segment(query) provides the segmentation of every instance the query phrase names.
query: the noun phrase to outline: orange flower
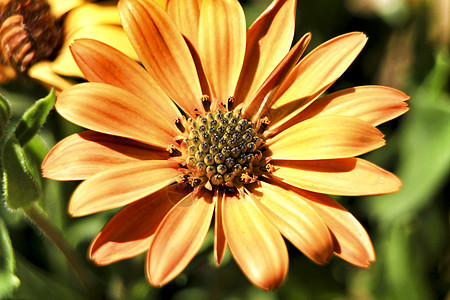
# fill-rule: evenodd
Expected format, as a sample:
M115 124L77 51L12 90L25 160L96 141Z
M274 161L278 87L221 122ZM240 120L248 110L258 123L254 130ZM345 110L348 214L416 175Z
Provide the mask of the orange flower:
M325 194L346 195L370 195L397 192L402 184L396 176L356 156L383 146L383 135L374 127L406 112L406 95L396 90L379 86L355 87L319 98L330 85L341 76L362 49L367 39L363 33L348 33L322 44L297 63L311 37L308 33L289 50L293 38L296 4L294 0L275 0L247 31L243 10L236 0L169 1L165 10L152 1L120 0L119 8L124 28L145 68L113 48L93 40L77 40L71 49L80 69L89 81L64 91L57 100L56 108L63 117L90 130L67 137L53 148L43 163L43 176L58 180L85 180L74 192L69 207L71 215L81 216L125 205L107 224L92 243L89 256L101 266L147 251L146 274L151 285L163 285L181 273L202 245L214 215L214 253L219 265L227 245L234 258L251 282L263 289L275 289L282 283L288 268L288 255L283 236L313 261L323 265L333 253L357 266L368 267L375 257L371 241L360 223L343 207Z

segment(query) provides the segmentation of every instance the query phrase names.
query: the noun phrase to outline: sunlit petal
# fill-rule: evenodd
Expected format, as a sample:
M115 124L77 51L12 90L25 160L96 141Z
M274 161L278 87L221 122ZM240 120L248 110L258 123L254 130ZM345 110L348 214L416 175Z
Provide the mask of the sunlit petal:
M205 71L207 77L212 87L213 98L225 102L229 97L234 95L234 92L244 59L246 38L245 31L245 17L242 8L237 0L203 0L200 15L199 42L199 51Z
M195 117L195 108L202 112L201 98L202 94L198 77L192 57L184 40L176 25L172 21L164 10L158 5L152 1L122 0L119 3L119 8L124 28L140 59L152 77L171 99L190 115Z
M357 266L367 268L371 262L375 261L375 255L373 247L369 237L367 233L360 223L356 220L354 216L338 203L328 196L303 192L303 196L311 201L308 202L317 212L330 229L334 236L336 243L334 251L339 257Z
M100 83L83 83L62 92L56 103L56 108L61 115L70 121L86 128L104 133L133 139L165 148L171 143L178 132L174 124L164 118L151 104L151 102L144 100L126 91L116 87Z
M199 23L200 16L201 0L193 0L189 1L183 0L170 0L167 4L167 11L168 13L183 35L190 40L194 47L198 49L198 45Z
M138 58L125 33L119 26L105 25L96 25L94 26L87 26L82 28L66 38L56 59L52 63L52 69L59 74L67 76L71 76L84 77L75 62L70 51L69 47L75 39L86 38L97 40L109 45L122 52L134 59Z
M399 91L394 89L382 86L361 86L343 90L330 94L315 101L297 116L293 121L298 122L313 117L333 115L352 116L370 123L375 126L388 121L401 115L408 110L407 103L405 103L410 97Z
M286 77L293 69L309 43L311 36L310 34L305 34L288 53L281 61L262 84L256 92L253 98L248 98L242 110L243 117L250 119L255 123L261 116L265 116L267 111L272 105L273 101L277 99L273 98L281 84Z
M296 0L276 0L266 9L250 27L247 33L246 53L243 66L235 93L237 103L244 102L248 99L251 99L268 76L290 49L294 34L295 24Z
M250 185L249 190L256 199L255 201L267 217L278 230L294 245L307 256L314 261L320 264L327 262L330 258L333 251L333 243L328 228L316 212L300 197L295 193L271 183L261 182L261 188L256 188Z
M190 51L197 71L198 77L203 95L212 95L210 85L205 73L205 71L201 61L200 55L198 51L190 41L189 39L185 39L186 43L187 44ZM215 107L219 104L218 101L210 98L213 107Z
M167 5L169 1L170 0L153 0L160 5L163 9L166 9Z
M345 195L350 196L383 194L397 192L401 186L401 181L393 174L365 160L357 158L349 158L345 159L319 160L308 161L292 160L272 160L271 162L275 167L274 175L285 182L303 189L326 194Z
M282 237L279 232L263 214L252 199L247 195L227 196L222 203L223 225L228 244L232 254L237 263L245 274L253 284L263 289L268 290L277 288L282 282L287 272L288 266L288 255L286 247Z
M285 130L268 141L267 145L272 153L272 159L281 159L292 160L290 159L304 160L342 158L356 156L378 148L384 145L383 135L376 128L365 122L352 117L342 117L329 116L310 119L295 125Z
M225 196L222 191L216 189L214 197L215 197L216 208L215 211L214 237L214 257L217 265L219 265L223 257L226 247L226 239L223 227L222 204Z
M47 155L42 165L43 176L49 178L56 180L83 180L99 172L116 165L143 160L160 160L169 158L169 153L161 148L157 148L128 139L103 134L91 131L84 131L70 136L59 142Z
M128 205L118 212L106 225L93 241L90 248L89 257L99 265L103 265L135 256L149 249L151 242L158 227L169 210L190 192L188 189L182 189L175 185L159 191L150 196L137 201Z
M137 200L153 193L175 182L177 176L180 174L178 170L178 163L169 161L155 161L146 161L129 163L116 166L96 174L79 185L72 196L69 207L69 212L74 216L80 216L122 206Z
M124 89L149 102L154 107L151 109L160 112L166 120L175 120L181 116L180 112L170 99L139 64L122 53L111 47L95 40L81 39L72 44L71 49L73 56L84 75L91 82L100 82L109 84ZM133 78L128 77L132 74ZM116 63L120 61L120 65Z
M171 209L160 225L156 233L148 254L147 263L147 275L151 283L158 286L166 283L178 275L187 265L198 251L203 243L210 226L215 206L211 192L204 189L197 194L192 193L187 196Z
M303 59L299 63L283 83L275 97L277 100L272 107L276 110L270 114L270 118L272 122L270 127L273 129L279 126L291 117L302 110L340 77L353 61L363 48L367 40L366 34L356 32L342 35L335 38L323 44L316 48Z

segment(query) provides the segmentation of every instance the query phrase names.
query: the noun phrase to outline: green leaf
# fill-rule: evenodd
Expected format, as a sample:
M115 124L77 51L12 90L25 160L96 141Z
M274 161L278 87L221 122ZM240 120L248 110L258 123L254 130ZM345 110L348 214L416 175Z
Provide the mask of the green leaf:
M0 142L4 135L5 135L7 126L11 118L11 110L10 105L8 101L1 92L0 95Z
M40 156L39 144L37 140L36 134L42 126L54 104L55 100L55 93L53 89L48 96L35 102L33 106L27 110L19 121L14 131L6 140L2 148L2 185L3 195L9 208L14 209L20 208L40 199L42 195L41 179L39 166L41 162L36 160Z
M41 198L42 196L42 190L40 184L33 176L29 167L29 162L24 151L16 137L13 135L8 138L3 147L2 156L2 160L3 182L2 186L3 192L3 197L5 197L7 205L12 209L23 207Z
M7 229L2 219L0 217L0 298L3 299L10 297L11 298L14 291L20 284L19 280L15 274L15 261L13 253L13 250Z
M35 102L33 106L25 112L23 116L20 120L15 130L15 134L21 145L25 145L38 131L44 123L50 110L52 109L55 102L55 93L53 88L48 96Z

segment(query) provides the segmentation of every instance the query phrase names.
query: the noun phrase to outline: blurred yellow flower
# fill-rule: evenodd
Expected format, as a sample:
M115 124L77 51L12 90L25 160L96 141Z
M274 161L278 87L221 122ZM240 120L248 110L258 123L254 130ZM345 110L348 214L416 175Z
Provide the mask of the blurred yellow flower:
M22 73L26 72L30 77L37 79L49 87L54 87L59 91L73 85L75 77L83 77L75 63L69 49L69 45L77 38L91 38L101 41L121 50L132 58L138 59L122 28L116 2L110 2L101 1L94 3L82 0L1 0L0 5L0 44L1 48L0 63L0 83L4 83Z
M385 145L383 134L374 127L406 112L408 96L397 90L380 86L355 87L320 97L346 70L365 45L367 36L357 32L341 35L319 46L300 61L311 35L306 34L290 49L294 34L296 0L275 0L246 32L244 12L237 0L174 0L167 3L165 10L152 1L120 0L119 9L125 31L145 68L115 49L95 40L83 39L76 41L71 48L74 58L89 81L66 90L57 99L56 109L64 118L90 130L68 137L56 145L47 156L42 166L44 176L57 180L83 180L72 196L68 211L76 217L126 205L107 224L92 243L89 256L101 266L148 251L146 273L150 283L157 286L165 284L181 273L200 248L214 219L214 258L219 265L227 245L239 266L252 283L263 289L276 289L285 278L288 267L288 254L283 236L312 260L320 264L326 263L333 253L354 265L367 268L375 258L371 241L361 224L337 202L327 195L367 195L391 193L399 190L401 183L396 176L365 160L355 157Z

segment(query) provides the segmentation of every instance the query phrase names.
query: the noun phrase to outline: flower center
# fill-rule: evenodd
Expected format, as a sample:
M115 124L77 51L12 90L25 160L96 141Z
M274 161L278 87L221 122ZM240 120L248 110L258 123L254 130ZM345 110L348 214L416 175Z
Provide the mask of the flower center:
M209 183L214 186L241 187L243 184L255 181L258 176L267 169L266 165L266 161L263 157L262 150L264 142L261 129L257 131L254 124L248 120L242 118L239 112L217 110L214 112L209 112L204 115L200 115L194 120L188 118L187 138L183 141L186 145L186 158L185 162L189 173L184 177L191 186L195 186L204 185Z

